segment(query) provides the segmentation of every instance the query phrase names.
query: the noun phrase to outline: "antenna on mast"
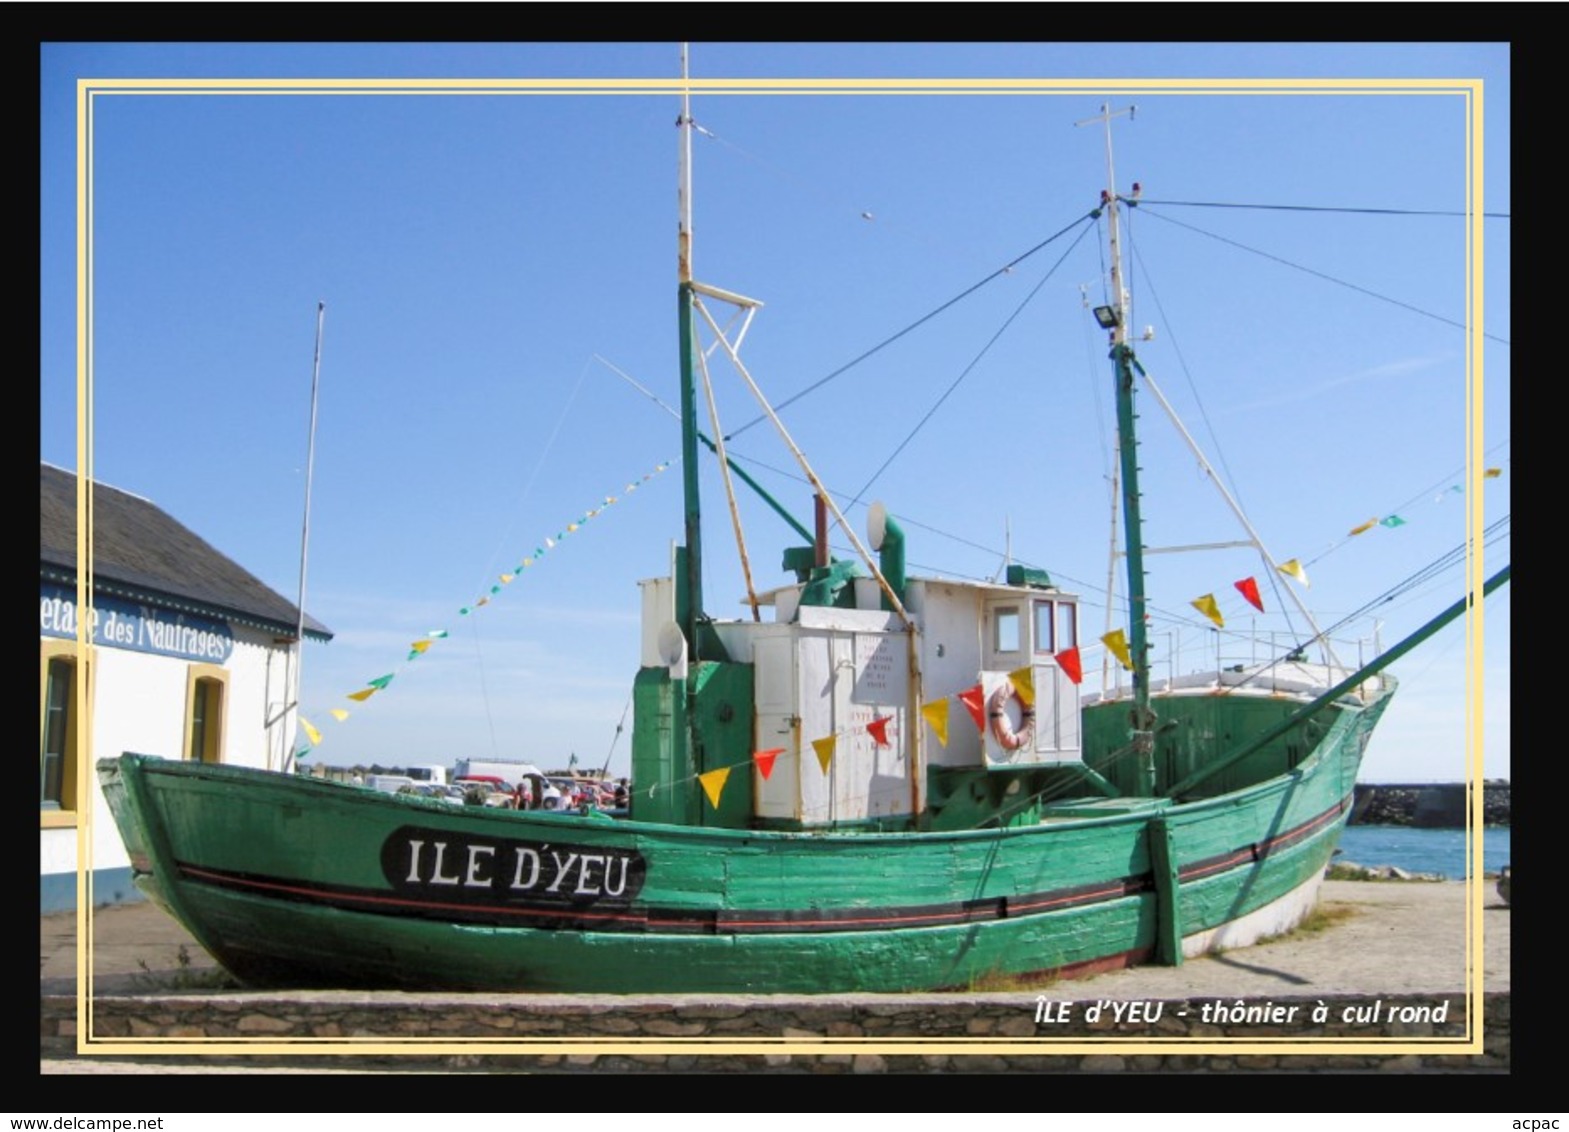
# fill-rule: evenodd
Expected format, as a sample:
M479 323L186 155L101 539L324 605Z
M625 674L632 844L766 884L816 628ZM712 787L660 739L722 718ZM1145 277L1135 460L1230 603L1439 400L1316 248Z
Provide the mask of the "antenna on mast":
M1101 205L1108 213L1112 295L1110 311L1115 317L1115 322L1108 322L1101 312L1108 308L1096 308L1096 317L1103 327L1112 330L1112 345L1126 345L1127 329L1131 322L1131 297L1124 282L1121 262L1118 201L1123 199L1117 191L1114 167L1111 123L1114 118L1126 115L1132 120L1136 111L1136 105L1114 110L1109 104L1102 104L1100 115L1074 122L1075 126L1091 125L1098 122L1104 124L1107 168L1107 187L1101 193ZM1135 198L1139 191L1135 188Z
M688 45L684 42L681 46L682 106L678 126L682 131L679 165L678 194L678 276L680 283L689 283L692 279L691 256L692 226L691 173L691 133L693 124L690 109L690 86Z
M1126 561L1128 588L1128 639L1133 681L1133 708L1130 721L1130 743L1135 769L1134 795L1151 796L1157 791L1154 752L1155 717L1150 705L1148 619L1143 560L1144 552L1134 405L1134 371L1137 364L1127 331L1131 320L1131 299L1123 277L1118 204L1124 199L1116 189L1111 130L1112 120L1125 114L1131 119L1137 107L1114 110L1108 103L1102 105L1100 114L1075 124L1104 123L1108 184L1100 193L1100 208L1107 213L1111 264L1111 303L1092 309L1098 325L1109 332L1115 384L1121 499L1125 521Z

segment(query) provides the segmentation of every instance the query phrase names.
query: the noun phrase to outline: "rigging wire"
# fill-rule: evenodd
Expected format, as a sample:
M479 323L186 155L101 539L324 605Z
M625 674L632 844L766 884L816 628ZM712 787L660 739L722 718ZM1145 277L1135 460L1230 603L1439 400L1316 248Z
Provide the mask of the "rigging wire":
M873 224L880 228L894 228L901 238L908 239L948 255L961 254L970 259L976 259L974 247L951 240L934 239L917 229L899 225L897 220L891 225L882 209L874 211L849 199L825 192L823 178L802 177L791 169L764 158L693 120L691 126L699 135L714 142L826 205L842 216Z
M1437 314L1354 283L1350 282L1207 230L1163 215L1157 210L1147 214L1167 223L1213 239L1320 279L1349 289L1431 319L1463 330L1467 329L1465 323ZM1508 339L1483 331L1483 337L1510 346ZM1142 207L1149 202L1140 202Z
M634 689L629 695L621 717L615 729L600 776L602 780L608 775L609 765L619 739L624 729L627 715L632 705L635 694L635 684Z
M1225 450L1211 421L1205 403L1199 392L1172 322L1165 309L1150 272L1142 256L1139 245L1132 244L1133 258L1150 292L1177 359L1179 367L1209 438L1212 449L1216 453L1225 476L1227 488L1236 499L1239 507L1246 511L1240 489L1225 457ZM1295 634L1296 629L1292 619L1291 603L1281 599L1281 581L1272 569L1267 575L1275 605L1286 619L1288 631Z
M1395 514L1423 501L1435 490L1439 491L1440 500L1448 492L1448 486L1464 476L1464 467L1438 480L1398 505L1388 514ZM1312 565L1350 541L1354 536L1348 534L1331 544L1318 554L1304 562L1305 566ZM1485 452L1484 456L1491 455L1508 445L1509 441L1502 441Z
M991 337L868 480L851 501L851 505L862 502L866 493L883 473L922 429L941 406L973 371L1040 292L1072 251L1091 229L1086 224L1076 239L1065 249L1060 257L1007 317Z
M1076 225L1087 224L1092 217L1086 215L1063 228L927 313L870 348L855 358L775 405L775 413L780 412L858 365L1002 276L1010 274L1020 264L1072 230ZM727 435L725 439L730 440L767 419L764 413L743 424Z
M1464 217L1470 215L1462 210L1433 210L1293 205L1249 203L1160 200L1141 198L1139 205L1153 204L1171 207L1288 211L1351 214L1411 216ZM1510 213L1483 212L1482 217L1492 219L1511 219Z
M528 498L533 484L552 449L588 373L593 357L585 360L571 392L518 497L519 504ZM480 646L477 619L470 619L471 637L475 660L478 690L490 738L492 753L499 752L494 716L489 699L483 652ZM512 520L499 538L491 554L489 565L482 577L487 578L492 576L503 545L509 544L519 516L515 511Z

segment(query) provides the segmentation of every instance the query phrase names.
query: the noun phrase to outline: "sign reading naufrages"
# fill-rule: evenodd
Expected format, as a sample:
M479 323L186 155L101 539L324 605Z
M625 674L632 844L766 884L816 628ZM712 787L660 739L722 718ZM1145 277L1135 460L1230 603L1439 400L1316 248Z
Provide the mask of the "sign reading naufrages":
M217 620L100 595L94 602L93 644L155 654L220 665L229 659L235 642L228 624ZM74 638L77 633L77 612L74 589L42 582L40 628L43 636Z

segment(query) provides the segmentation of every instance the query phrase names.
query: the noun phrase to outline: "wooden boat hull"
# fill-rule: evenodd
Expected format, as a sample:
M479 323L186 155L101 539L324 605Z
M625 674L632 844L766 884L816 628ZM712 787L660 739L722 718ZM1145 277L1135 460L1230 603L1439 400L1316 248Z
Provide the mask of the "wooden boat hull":
M976 987L1037 972L1070 975L1243 943L1289 927L1306 912L1349 812L1362 751L1388 694L1364 706L1339 705L1314 748L1283 773L1192 802L1121 798L1079 799L1047 806L1038 825L944 833L787 833L686 827L590 816L452 806L269 772L126 755L99 763L100 778L142 889L171 913L238 979L253 986L389 987L616 993L678 992L819 993Z

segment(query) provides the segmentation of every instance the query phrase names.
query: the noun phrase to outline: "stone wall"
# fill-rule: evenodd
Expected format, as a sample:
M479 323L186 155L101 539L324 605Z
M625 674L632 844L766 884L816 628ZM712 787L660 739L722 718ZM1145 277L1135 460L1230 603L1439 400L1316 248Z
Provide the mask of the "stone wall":
M1095 1000L1010 993L823 998L800 996L623 998L618 996L422 995L334 992L178 994L101 997L93 1001L94 1044L77 1054L76 999L50 996L42 1000L41 1055L46 1058L110 1056L102 1042L184 1039L272 1041L381 1039L389 1043L484 1039L502 1043L587 1041L577 1049L479 1054L462 1048L367 1056L346 1043L327 1054L159 1056L168 1066L305 1067L355 1071L546 1072L957 1073L1015 1071L1038 1073L1240 1071L1296 1072L1507 1073L1510 1066L1510 998L1507 992L1483 996L1483 1053L1454 1053L1432 1044L1417 1052L1336 1052L1328 1042L1465 1038L1465 995L1285 997L1263 1000L1190 999L1126 1003L1119 1021L1108 1004L1093 1018ZM1323 1052L1277 1055L1264 1046L1184 1053L1183 1045L1283 1037L1325 1041ZM1173 1042L1136 1051L1053 1053L1065 1041ZM712 1048L719 1043L756 1043L745 1053ZM923 1045L890 1045L897 1039L922 1039ZM782 1047L791 1043L812 1048L796 1053Z
M1415 826L1422 828L1465 828L1466 787L1464 783L1403 785L1357 783L1350 824ZM1486 782L1483 787L1484 824L1510 826L1510 784L1506 782Z

